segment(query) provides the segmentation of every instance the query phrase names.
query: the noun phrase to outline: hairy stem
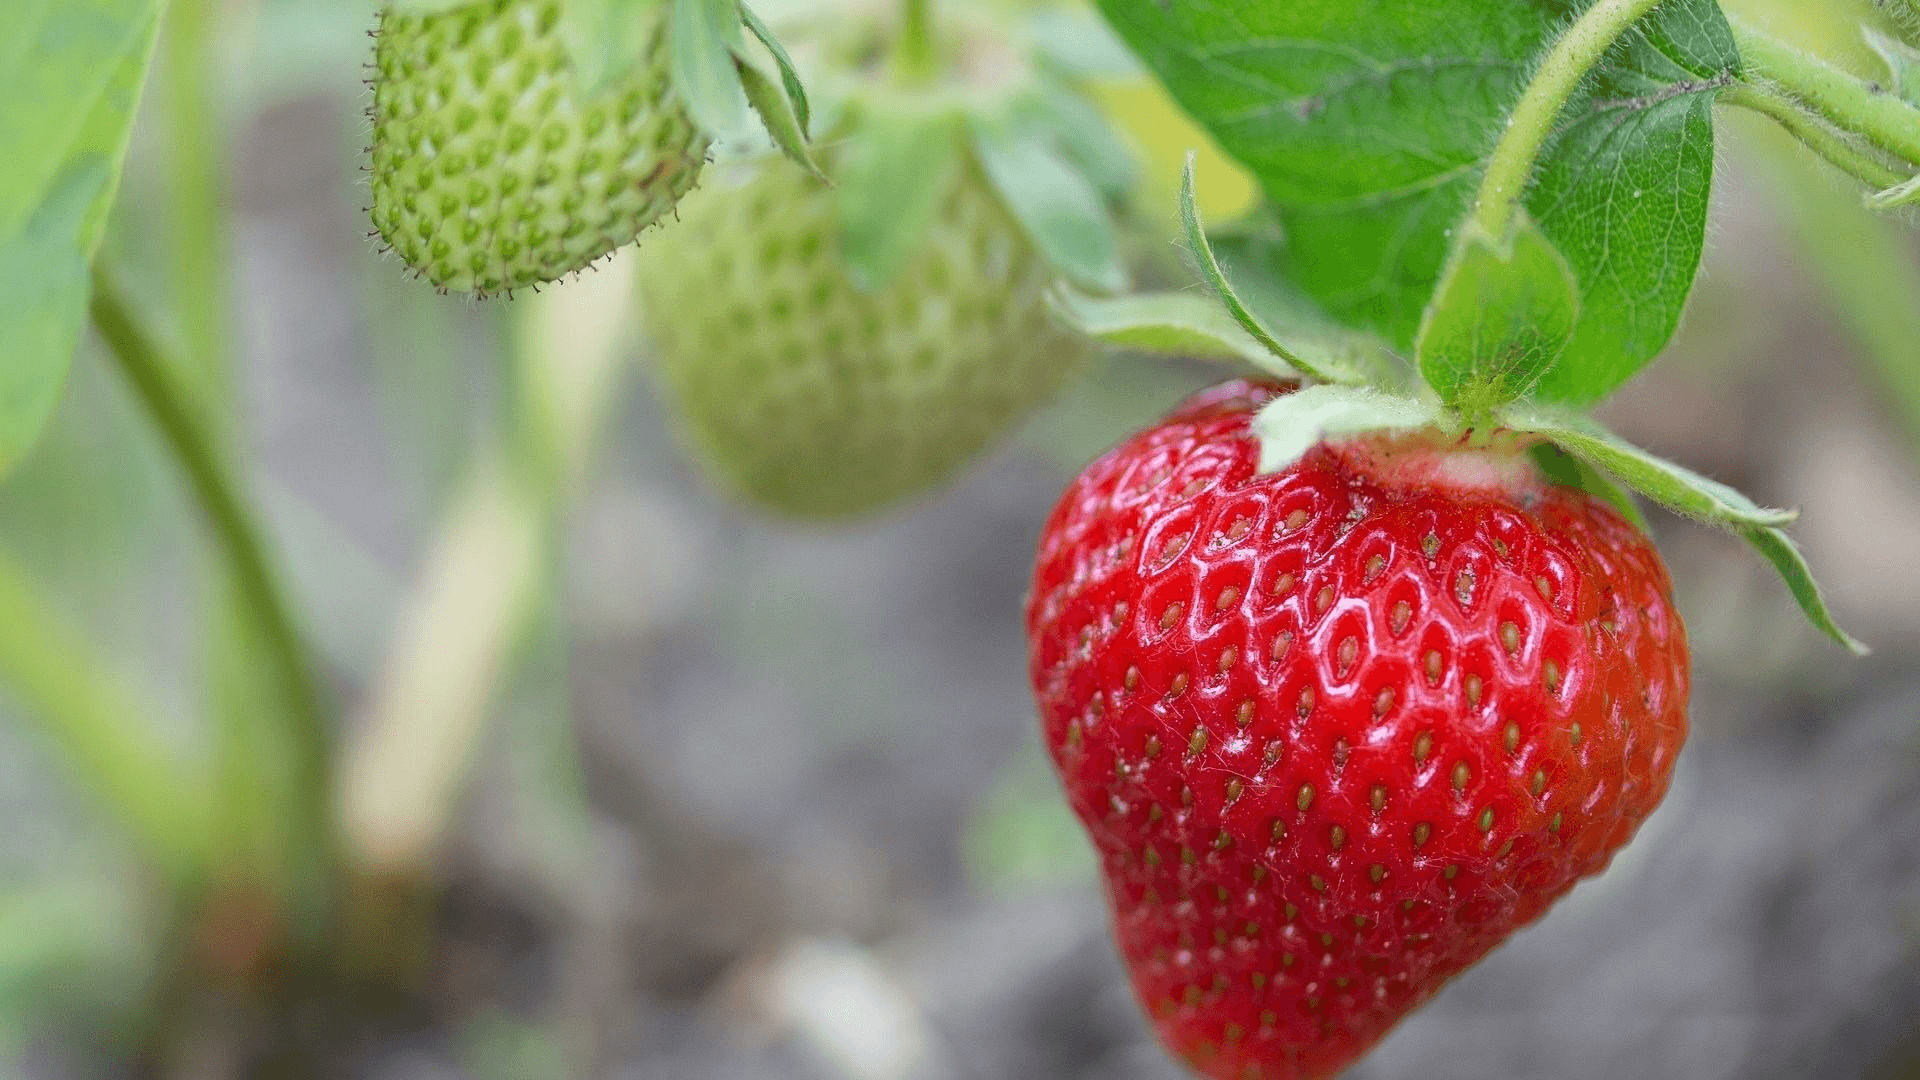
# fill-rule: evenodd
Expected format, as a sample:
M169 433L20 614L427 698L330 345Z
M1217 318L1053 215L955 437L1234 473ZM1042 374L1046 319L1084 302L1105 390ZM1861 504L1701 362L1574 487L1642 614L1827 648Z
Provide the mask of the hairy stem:
M1540 155L1553 130L1556 120L1584 77L1622 35L1663 0L1598 0L1558 39L1534 75L1508 121L1508 126L1488 161L1471 219L1495 237L1510 230Z
M1802 144L1832 165L1877 191L1894 187L1910 179L1874 155L1853 144L1843 135L1773 88L1754 83L1739 83L1726 89L1719 99L1727 104L1744 108L1772 119Z
M197 399L180 384L179 370L142 326L109 276L96 269L91 314L95 326L117 366L170 449L226 559L239 599L257 624L287 703L287 713L295 729L288 732L298 805L317 819L308 824L324 851L326 831L324 815L329 787L330 738L317 681L258 528L224 459L215 430L201 412Z
M1839 129L1858 135L1877 147L1920 168L1920 110L1881 88L1865 83L1813 56L1777 40L1738 19L1730 21L1747 70L1746 79L1764 78L1773 82Z

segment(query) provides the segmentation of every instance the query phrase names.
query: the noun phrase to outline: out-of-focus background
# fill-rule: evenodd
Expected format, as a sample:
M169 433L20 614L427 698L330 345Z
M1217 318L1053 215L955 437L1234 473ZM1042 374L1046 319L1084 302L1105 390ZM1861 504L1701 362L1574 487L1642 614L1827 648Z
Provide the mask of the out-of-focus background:
M616 320L628 300L620 267L514 305L441 298L374 253L362 207L367 2L200 0L219 26L207 56L164 56L148 111L199 75L219 91L203 137L220 151L196 180L158 119L142 121L108 245L135 296L158 311L197 274L223 277L231 305L165 325L175 341L224 340L248 469L332 685L359 731L398 724L394 738L348 763L341 816L360 843L392 846L407 873L447 882L361 943L370 966L402 974L275 1005L168 983L182 935L127 848L12 705L0 706L0 1077L33 1080L143 1075L217 1080L265 1059L264 1074L406 1080L614 1077L638 1080L1176 1080L1134 1008L1107 940L1094 866L1038 752L1019 613L1033 542L1054 498L1080 464L1221 372L1118 356L1102 365L947 492L880 521L833 530L768 523L716 498L683 455L649 379L643 336ZM1920 1063L1920 232L1859 210L1858 192L1759 124L1726 116L1709 255L1683 331L1666 357L1604 408L1623 435L1805 516L1796 531L1843 620L1876 654L1856 662L1807 629L1769 570L1721 534L1656 520L1695 648L1694 734L1667 803L1614 865L1404 1023L1353 1079L1913 1080ZM92 344L83 345L52 433L0 490L0 553L54 600L133 696L156 703L157 737L189 754L223 737L196 719L223 684L197 662L221 620L192 509L144 420ZM576 374L605 408L560 403L577 466L555 528L525 526L489 464L506 438L514 341L562 367L597 349L617 362ZM1869 0L1737 4L1841 58L1867 61L1854 29ZM1191 133L1147 84L1110 86L1108 97L1165 182ZM230 214L225 263L193 266L170 254L182 187L211 183ZM458 732L405 733L416 718L480 732L468 767L433 757ZM443 806L385 800L404 775L447 773ZM418 716L371 715L363 705L398 684ZM1213 166L1216 218L1248 195ZM243 898L213 932L245 938Z

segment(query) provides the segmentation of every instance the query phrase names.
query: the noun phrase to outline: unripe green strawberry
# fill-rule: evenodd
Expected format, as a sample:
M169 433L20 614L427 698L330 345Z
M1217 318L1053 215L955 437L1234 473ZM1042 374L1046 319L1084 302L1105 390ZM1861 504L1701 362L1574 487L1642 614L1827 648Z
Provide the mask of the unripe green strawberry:
M641 272L643 307L652 328L661 378L700 457L720 482L755 502L790 515L823 518L856 514L929 489L946 480L1016 419L1051 396L1089 355L1085 343L1053 321L1044 294L1057 276L972 163L961 169L913 255L877 289L861 289L847 269L834 193L785 160L770 157L711 178L648 247Z
M561 0L481 0L437 14L383 14L377 41L372 160L373 222L386 243L412 268L442 289L488 294L555 280L624 245L673 208L697 180L709 148L673 87L667 57L667 4L647 13L655 23L639 60L584 101L559 32Z

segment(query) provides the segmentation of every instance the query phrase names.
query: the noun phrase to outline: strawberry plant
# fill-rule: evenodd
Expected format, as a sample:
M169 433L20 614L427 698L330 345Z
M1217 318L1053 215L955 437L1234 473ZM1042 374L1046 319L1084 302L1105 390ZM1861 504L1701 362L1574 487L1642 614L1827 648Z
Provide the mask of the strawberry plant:
M113 1053L157 1074L216 1057L236 1075L327 1074L339 1041L378 1013L431 1014L452 849L474 761L497 738L573 784L542 810L568 842L533 845L551 883L585 875L596 859L573 727L560 551L635 356L700 479L674 499L710 497L810 528L928 501L1063 393L1119 383L1158 356L1217 383L1137 432L1091 408L1110 450L1080 470L1043 520L1024 606L1027 663L1043 747L1099 865L1116 947L1146 1023L1182 1067L1210 1080L1323 1080L1354 1064L1411 1011L1613 861L1665 796L1689 729L1690 639L1647 509L1723 530L1760 559L1831 648L1866 652L1837 619L1790 530L1797 518L1615 433L1597 412L1667 349L1684 318L1711 231L1721 126L1734 113L1771 125L1822 178L1780 181L1784 209L1895 404L1918 416L1906 227L1920 203L1920 7L1861 0L1852 69L1754 10L1709 0L1319 0L1238 4L1105 0L1089 5L663 0L369 0L366 10L259 0L37 0L0 6L0 343L0 474L13 474L0 531L0 676L8 709L111 831L124 871L49 887L49 917L0 894L0 951L32 945L34 979L138 998L100 1026L124 1034ZM411 588L366 571L391 604L372 630L327 615L355 591L340 544L266 467L239 364L263 338L315 336L393 355L417 413L448 406L461 479L418 500L444 510ZM276 175L277 154L237 152L282 126L253 96L304 51L337 87L365 60L365 141L356 230L325 220L366 256L368 333L319 334L259 298L322 245L254 221L230 187ZM165 679L134 678L86 610L14 547L32 529L98 593L124 586L94 556L170 533L127 457L176 485L190 530L162 574ZM1127 132L1116 71L1178 105L1177 156ZM543 1052L492 1027L510 1075L584 1074L586 1057ZM1197 160L1238 167L1244 212L1203 221ZM799 952L861 995L880 992L837 951ZM256 18L304 28L242 63ZM303 398L289 406L344 460L347 438ZM742 956L726 1008L776 979ZM621 525L609 547L672 549L674 540Z

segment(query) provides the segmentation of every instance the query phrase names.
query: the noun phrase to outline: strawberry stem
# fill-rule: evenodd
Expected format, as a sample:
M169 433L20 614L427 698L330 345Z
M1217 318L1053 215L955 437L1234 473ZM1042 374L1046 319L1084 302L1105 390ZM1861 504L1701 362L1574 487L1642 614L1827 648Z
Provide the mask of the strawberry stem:
M1889 166L1880 158L1848 140L1845 136L1774 87L1757 83L1743 83L1728 87L1719 98L1722 102L1747 109L1772 119L1796 139L1830 164L1877 191L1893 188L1911 179Z
M1864 82L1737 19L1729 19L1741 54L1748 68L1746 81L1769 80L1832 124L1909 163L1920 166L1920 109L1879 87Z
M1509 232L1538 160L1560 113L1584 77L1626 31L1660 4L1662 0L1598 0L1557 40L1540 65L1508 120L1508 126L1488 161L1472 215L1490 237L1503 237Z
M311 819L300 823L317 853L331 853L331 827L326 815L331 802L331 733L320 687L259 524L251 515L237 479L228 464L219 431L203 412L200 400L183 381L184 365L163 353L155 339L130 308L112 277L96 266L90 316L102 342L173 455L227 563L239 601L258 630L284 702L289 729L285 734L299 796L292 803Z

